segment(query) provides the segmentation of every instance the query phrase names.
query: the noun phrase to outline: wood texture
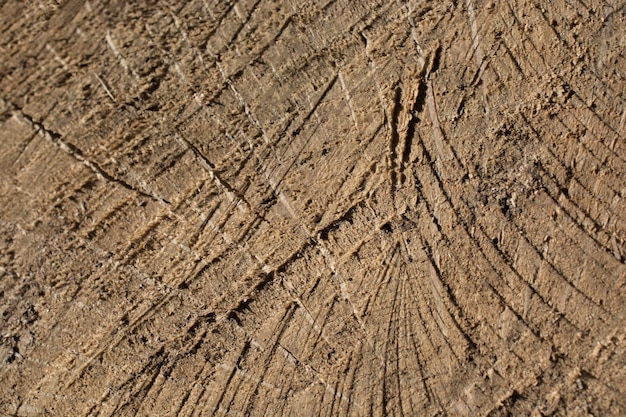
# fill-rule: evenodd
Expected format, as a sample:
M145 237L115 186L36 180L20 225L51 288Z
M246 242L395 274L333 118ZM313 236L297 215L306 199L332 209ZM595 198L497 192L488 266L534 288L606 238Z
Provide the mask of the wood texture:
M325 1L28 1L0 0L0 411L1 415L110 416L479 416L605 416L626 414L626 244L626 7L624 1L424 1L329 0Z

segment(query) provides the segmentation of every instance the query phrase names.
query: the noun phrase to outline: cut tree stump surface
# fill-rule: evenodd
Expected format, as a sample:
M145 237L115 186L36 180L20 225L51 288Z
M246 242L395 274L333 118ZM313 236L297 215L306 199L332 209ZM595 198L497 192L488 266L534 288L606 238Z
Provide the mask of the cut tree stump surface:
M626 416L626 3L612 0L406 1L342 0L319 1L221 0L167 1L0 1L0 410L2 416L523 416Z

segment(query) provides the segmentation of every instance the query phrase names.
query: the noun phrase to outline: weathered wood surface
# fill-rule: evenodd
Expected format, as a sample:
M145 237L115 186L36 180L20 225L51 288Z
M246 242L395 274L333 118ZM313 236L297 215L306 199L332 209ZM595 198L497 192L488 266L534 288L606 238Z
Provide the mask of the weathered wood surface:
M383 1L195 0L187 2L23 1L0 1L0 414L5 415L109 416L448 415L618 415L626 413L625 247L626 233L626 9L623 1Z

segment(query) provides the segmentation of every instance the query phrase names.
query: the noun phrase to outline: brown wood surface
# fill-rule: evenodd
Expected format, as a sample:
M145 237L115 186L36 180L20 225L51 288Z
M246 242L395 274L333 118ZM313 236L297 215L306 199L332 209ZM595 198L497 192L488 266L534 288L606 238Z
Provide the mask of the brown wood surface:
M348 0L36 1L4 0L0 10L0 415L19 416L611 416L626 415L626 4L613 0L403 1Z

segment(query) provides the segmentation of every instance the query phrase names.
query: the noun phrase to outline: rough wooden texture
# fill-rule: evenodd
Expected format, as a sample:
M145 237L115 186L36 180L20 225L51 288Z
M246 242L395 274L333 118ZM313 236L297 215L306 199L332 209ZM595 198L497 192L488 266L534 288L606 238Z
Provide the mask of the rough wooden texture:
M223 0L164 1L0 1L0 415L110 416L330 416L539 415L605 416L626 414L626 106L626 7L622 0L407 1L343 0L315 1Z

